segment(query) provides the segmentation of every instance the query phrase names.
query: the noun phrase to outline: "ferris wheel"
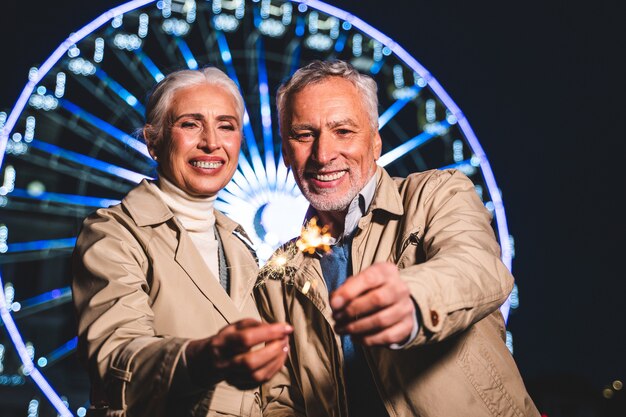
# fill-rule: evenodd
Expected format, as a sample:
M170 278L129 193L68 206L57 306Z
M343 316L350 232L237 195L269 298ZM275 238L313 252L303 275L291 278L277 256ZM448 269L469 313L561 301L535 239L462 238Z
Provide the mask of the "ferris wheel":
M244 226L252 237L261 262L279 245L298 233L307 204L281 159L277 117L274 109L274 94L281 81L312 59L345 59L378 82L380 109L379 125L384 144L379 162L394 176L434 168L457 168L470 177L484 203L494 216L494 229L502 248L502 259L510 270L514 251L499 190L485 154L464 115L432 75L393 40L350 13L316 0L133 0L112 9L68 37L39 68L31 68L28 82L11 113L0 113L0 282L4 291L0 306L4 332L0 332L0 385L16 394L14 400L42 415L83 416L88 403L87 379L74 354L76 343L70 286L71 274L69 259L82 219L97 208L116 204L138 181L155 176L155 167L144 143L134 134L143 124L146 92L172 70L213 65L225 71L239 85L246 103L244 138L238 169L229 185L219 195L214 206ZM515 291L503 310L505 316L516 303Z

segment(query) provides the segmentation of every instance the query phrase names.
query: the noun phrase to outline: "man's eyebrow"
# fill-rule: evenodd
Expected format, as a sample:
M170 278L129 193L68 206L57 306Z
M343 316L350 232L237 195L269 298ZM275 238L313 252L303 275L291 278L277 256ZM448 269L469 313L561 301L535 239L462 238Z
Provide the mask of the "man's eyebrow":
M290 127L290 132L293 132L299 130L315 130L315 128L313 125L305 123L301 123L303 124L292 124Z
M327 127L331 129L340 126L344 125L353 126L353 127L358 125L357 124L354 120L350 118L334 121L331 121L327 123Z

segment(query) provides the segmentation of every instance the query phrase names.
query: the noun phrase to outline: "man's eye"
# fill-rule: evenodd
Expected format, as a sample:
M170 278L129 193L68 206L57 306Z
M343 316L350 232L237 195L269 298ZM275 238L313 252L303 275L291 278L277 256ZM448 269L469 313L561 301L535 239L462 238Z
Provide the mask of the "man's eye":
M224 125L220 125L219 128L220 129L228 131L234 131L235 129L236 128L232 125L230 124L226 124Z
M352 132L351 130L345 129L339 129L335 131L337 132L336 133L341 136L346 136L351 134Z
M312 140L314 137L312 133L310 132L304 132L300 133L295 133L291 136L295 139L299 141L305 141Z

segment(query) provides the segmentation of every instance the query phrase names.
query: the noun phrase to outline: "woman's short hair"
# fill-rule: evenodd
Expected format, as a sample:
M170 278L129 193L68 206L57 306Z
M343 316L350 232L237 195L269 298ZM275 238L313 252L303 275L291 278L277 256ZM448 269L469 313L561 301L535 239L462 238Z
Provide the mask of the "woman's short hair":
M284 119L287 115L289 103L294 94L302 90L307 86L319 83L330 77L340 77L352 83L362 95L371 126L374 132L378 130L378 108L377 85L375 81L370 77L357 71L352 65L344 61L338 60L323 61L316 60L297 70L292 76L279 87L276 98L276 104L279 116L280 124L283 125Z
M146 110L146 122L143 131L144 140L148 143L157 144L163 139L169 124L168 115L174 93L180 89L192 86L204 84L219 86L225 89L235 99L237 114L241 126L243 126L244 105L244 101L239 89L235 82L219 69L214 67L207 67L197 70L181 70L173 72L169 74L157 84L154 87L149 95Z

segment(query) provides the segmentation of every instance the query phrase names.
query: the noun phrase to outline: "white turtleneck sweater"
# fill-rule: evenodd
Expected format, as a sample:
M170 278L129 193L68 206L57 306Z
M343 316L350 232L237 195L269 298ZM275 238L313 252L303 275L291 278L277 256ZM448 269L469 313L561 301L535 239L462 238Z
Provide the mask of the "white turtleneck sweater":
M195 197L190 195L160 175L159 181L151 184L165 203L187 231L196 247L215 278L219 281L218 243L215 234L215 220L213 204L217 196L205 197Z

